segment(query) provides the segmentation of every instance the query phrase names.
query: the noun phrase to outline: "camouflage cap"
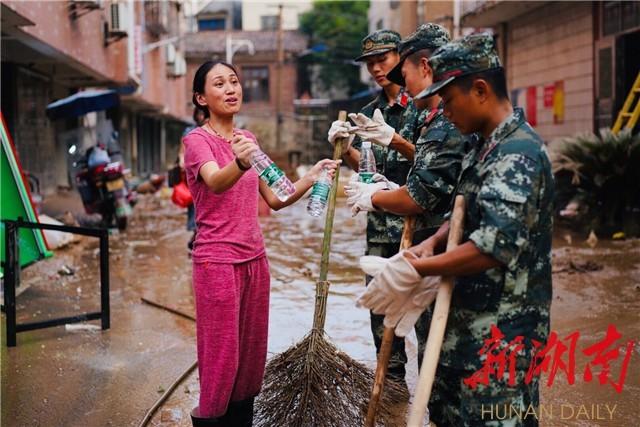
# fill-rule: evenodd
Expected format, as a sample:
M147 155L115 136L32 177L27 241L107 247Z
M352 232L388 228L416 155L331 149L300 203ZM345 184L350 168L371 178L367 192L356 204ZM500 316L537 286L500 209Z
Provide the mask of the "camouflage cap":
M450 37L448 31L443 27L439 25L431 23L427 23L419 26L416 31L401 41L399 48L400 58L400 62L386 75L387 79L404 87L405 83L401 70L405 59L413 53L425 49L436 50L450 41Z
M494 39L491 34L485 33L466 36L460 39L451 42L438 49L428 61L434 72L434 84L427 88L414 98L423 99L433 95L457 78L471 74L498 68L502 66L495 48Z
M391 30L378 30L365 37L362 41L362 51L360 56L355 59L355 61L362 61L367 57L384 53L393 50L397 50L401 40L400 34Z

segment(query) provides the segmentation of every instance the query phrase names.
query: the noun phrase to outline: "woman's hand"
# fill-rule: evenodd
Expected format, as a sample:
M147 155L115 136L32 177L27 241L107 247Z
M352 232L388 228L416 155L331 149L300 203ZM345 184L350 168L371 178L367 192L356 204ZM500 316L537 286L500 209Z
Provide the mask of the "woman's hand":
M252 154L259 148L257 144L251 139L243 135L235 135L232 140L231 147L234 154L238 160L245 168L249 168L251 166L250 161Z
M340 160L323 159L316 163L305 175L302 179L303 179L313 184L320 176L322 170L326 168L328 171L328 175L330 179L333 179L335 172L337 168L342 161Z
M419 244L408 249L408 251L415 255L416 257L421 258L425 258L433 256L435 252L435 240L432 238L428 238Z

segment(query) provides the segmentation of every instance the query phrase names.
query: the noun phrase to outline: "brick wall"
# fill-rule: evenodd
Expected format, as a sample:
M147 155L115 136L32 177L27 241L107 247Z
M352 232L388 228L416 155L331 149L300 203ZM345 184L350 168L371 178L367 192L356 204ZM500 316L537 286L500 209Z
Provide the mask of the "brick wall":
M537 124L536 129L545 140L549 141L579 132L593 130L594 93L593 80L594 59L593 54L593 19L592 4L584 2L550 4L510 21L507 26L507 69L509 90L520 89L526 92L528 87L536 86ZM557 81L564 81L564 123L554 124L552 108L543 106L544 86L552 85Z
M104 10L95 10L74 20L70 18L69 1L2 1L10 8L35 23L35 25L21 27L22 30L55 50L52 54L59 59L66 57L85 69L89 73L101 80L111 80L122 83L126 82L127 76L126 39L115 42L107 47L103 45L104 40L102 24L107 17L107 13L110 2L105 2Z

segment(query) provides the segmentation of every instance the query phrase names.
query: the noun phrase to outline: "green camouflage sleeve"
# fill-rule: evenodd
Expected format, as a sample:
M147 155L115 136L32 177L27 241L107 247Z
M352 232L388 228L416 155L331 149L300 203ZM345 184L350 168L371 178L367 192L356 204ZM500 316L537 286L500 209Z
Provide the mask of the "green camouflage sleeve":
M509 268L515 266L519 256L529 243L529 231L537 216L536 208L540 184L541 166L539 162L527 156L520 154L506 154L490 170L477 195L477 201L481 217L479 227L471 233L469 239L474 242L480 251L490 255Z
M408 193L417 204L429 213L444 213L448 207L461 169L461 162L466 152L466 144L460 138L450 135L445 129L435 129L420 137L416 145L416 153L413 167L407 179L407 185Z

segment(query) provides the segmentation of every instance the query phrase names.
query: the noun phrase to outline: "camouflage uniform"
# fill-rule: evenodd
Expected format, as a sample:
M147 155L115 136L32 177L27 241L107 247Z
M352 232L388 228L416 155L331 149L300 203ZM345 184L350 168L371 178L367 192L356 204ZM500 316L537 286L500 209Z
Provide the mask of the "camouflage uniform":
M404 217L382 212L368 212L367 217L367 254L380 256L388 258L398 253L404 222ZM402 137L410 142L414 142L414 133L419 113L406 93L402 89L396 99L394 104L390 105L383 91L373 101L359 111L368 117L372 117L375 109L380 109L386 123L395 129ZM404 184L412 163L400 153L390 148L372 144L372 148L376 162L376 170L390 180L399 184ZM355 60L362 60L369 56L376 55L397 49L400 39L399 34L386 30L380 30L365 37L362 42L362 55ZM398 380L404 380L406 357L403 339L395 338L392 347L392 351L388 370L389 376L393 377ZM380 348L384 329L383 322L384 316L371 313L371 328L377 353ZM360 151L362 140L356 136L352 146ZM370 283L371 277L366 276L366 283Z
M545 343L549 329L549 313L551 298L551 256L553 181L550 164L543 142L524 118L522 110L518 109L497 127L486 141L479 139L472 150L464 159L456 193L464 195L466 203L464 241L472 241L480 251L501 262L502 266L473 275L456 278L451 307L430 407L432 420L439 426L469 426L486 425L497 426L538 425L535 418L482 419L482 405L509 405L526 410L528 405L538 406L538 381L525 385L523 379L530 362L530 352L521 351L518 358L515 387L507 387L508 372L502 382L492 378L488 386L479 385L474 391L462 384L462 379L470 376L482 366L485 358L478 355L484 340L490 337L490 324L495 324L505 335L504 341L509 342L517 336L525 336L525 349L531 349L531 338ZM501 66L489 35L473 35L451 43L436 51L430 62L437 80L447 84L453 80L448 77L482 71ZM435 90L425 91L417 97L428 96L445 85L441 84Z
M424 214L417 216L414 238L416 244L424 240L435 232L444 221L444 216L448 210L461 168L462 159L470 150L470 139L460 133L458 129L443 116L442 104L438 108L428 111L424 118L424 125L421 129L416 144L416 152L413 166L407 178L407 191L416 204L425 210Z

